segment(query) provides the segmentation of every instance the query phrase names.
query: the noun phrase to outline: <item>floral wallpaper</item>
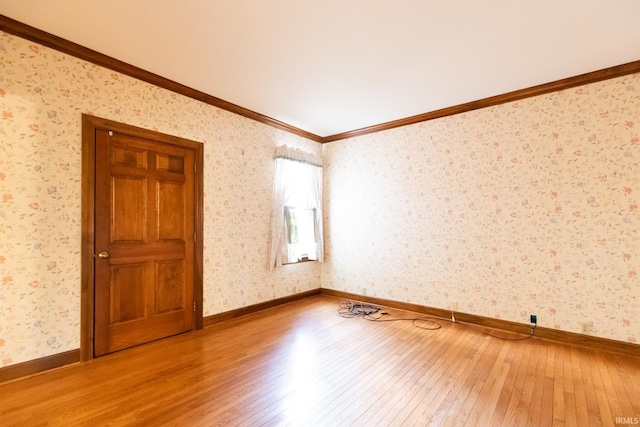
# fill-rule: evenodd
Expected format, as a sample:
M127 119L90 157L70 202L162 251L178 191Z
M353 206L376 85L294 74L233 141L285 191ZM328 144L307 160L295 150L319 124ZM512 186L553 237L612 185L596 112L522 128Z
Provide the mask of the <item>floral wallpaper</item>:
M640 342L640 283L638 267L640 258L640 74L632 75L481 110L322 145L97 66L0 31L0 368L78 348L80 323L80 261L81 113L85 113L202 142L205 148L204 316L323 287L526 323L530 314L538 314L538 325L634 343ZM296 264L271 272L266 269L274 148L282 143L324 156L326 262Z
M317 263L291 265L274 272L267 271L267 262L274 147L285 144L321 155L321 145L83 61L14 36L0 32L0 281L0 367L80 348L81 150L81 114L85 113L202 142L205 148L204 301L205 316L318 288L321 270Z
M322 287L480 315L528 324L530 314L537 314L539 326L639 344L640 338L640 73L545 95L324 145L326 262L322 274Z

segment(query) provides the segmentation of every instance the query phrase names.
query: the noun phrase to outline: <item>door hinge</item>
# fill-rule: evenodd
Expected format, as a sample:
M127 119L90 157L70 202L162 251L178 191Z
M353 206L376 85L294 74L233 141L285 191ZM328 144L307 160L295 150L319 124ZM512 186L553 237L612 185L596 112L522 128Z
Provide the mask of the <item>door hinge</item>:
M196 310L196 302L194 302L193 309L194 313Z

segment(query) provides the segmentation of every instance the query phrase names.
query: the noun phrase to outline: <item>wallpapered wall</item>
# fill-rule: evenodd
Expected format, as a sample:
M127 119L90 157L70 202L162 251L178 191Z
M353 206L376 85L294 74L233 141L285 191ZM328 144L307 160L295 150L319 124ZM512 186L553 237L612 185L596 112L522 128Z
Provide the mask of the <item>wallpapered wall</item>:
M270 272L266 269L273 174L274 146L286 144L320 155L319 144L170 92L7 34L0 32L0 198L0 367L79 348L80 313L81 183L81 114L85 113L202 142L205 146L204 301L205 316L317 288L320 282L320 266L316 263L305 263Z
M640 339L639 227L640 169L640 75L634 75L481 110L329 144L324 146L0 32L0 224L0 367L79 348L80 262L81 113L86 113L203 142L205 147L204 316L316 288L321 281L323 287L442 308L458 305L459 311L527 323L529 313L537 314L541 326L637 343ZM285 144L324 155L326 264L306 263L270 272L266 269L274 146Z
M537 314L540 326L636 343L640 342L640 92L640 73L573 89L324 145L326 262L322 272L322 287L446 309L458 307L458 311L528 324L530 314Z

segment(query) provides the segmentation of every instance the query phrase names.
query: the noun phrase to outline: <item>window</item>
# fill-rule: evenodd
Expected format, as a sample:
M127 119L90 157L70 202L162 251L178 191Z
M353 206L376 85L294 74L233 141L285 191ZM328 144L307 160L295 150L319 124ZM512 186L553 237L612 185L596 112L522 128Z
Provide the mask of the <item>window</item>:
M316 224L317 224L317 209L298 208L291 206L285 206L284 213L284 221L285 231L287 238L289 262L297 262L305 260L317 260L317 250L318 236Z
M321 159L317 156L284 145L276 149L273 203L271 219L271 234L269 268L273 269L285 264L309 260L323 261L324 257L322 231L322 211L321 207L322 193L322 172Z

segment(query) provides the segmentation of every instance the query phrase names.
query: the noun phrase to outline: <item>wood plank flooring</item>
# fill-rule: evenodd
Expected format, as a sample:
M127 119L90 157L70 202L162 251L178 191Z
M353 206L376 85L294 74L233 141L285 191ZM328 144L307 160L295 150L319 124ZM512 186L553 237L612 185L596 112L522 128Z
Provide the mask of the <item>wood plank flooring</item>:
M198 332L181 335L40 375L0 385L0 426L140 425L145 426L340 426L363 425L394 426L603 426L626 425L640 417L640 358L553 343L535 338L523 341L505 341L442 319L440 329L432 331L415 327L410 321L377 323L358 318L348 319L337 316L339 298L315 296L226 322ZM388 308L392 317L412 317L418 315Z

